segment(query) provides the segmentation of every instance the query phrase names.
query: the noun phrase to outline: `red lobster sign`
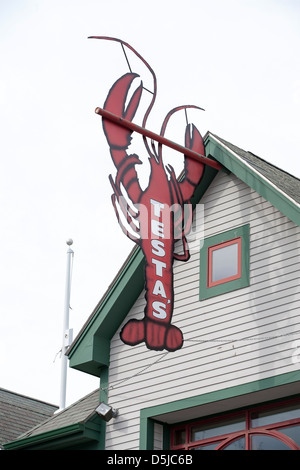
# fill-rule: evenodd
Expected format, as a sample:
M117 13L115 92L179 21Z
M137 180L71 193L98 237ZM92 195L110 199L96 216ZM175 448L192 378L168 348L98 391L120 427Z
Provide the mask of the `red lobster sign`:
M169 118L177 111L188 108L199 108L195 106L182 106L175 108L168 113L164 121L159 136L146 129L146 122L156 97L156 77L149 65L131 46L119 39L93 36L98 39L108 39L121 43L123 50L125 46L135 53L151 72L154 83L154 90L151 102L143 118L142 128L131 122L138 108L143 90L142 81L134 93L125 109L125 104L131 83L138 75L131 72L124 75L115 82L109 92L103 109L97 107L95 112L102 116L103 129L109 146L112 159L117 171L115 181L110 174L110 181L113 189L112 202L121 227L125 234L141 247L146 260L145 269L145 295L146 303L143 319L134 319L127 321L120 334L123 342L131 346L144 342L149 349L175 351L183 346L183 335L179 328L171 324L174 300L173 283L173 259L186 261L190 258L186 236L190 229L192 220L192 212L190 200L202 177L205 163L218 168L218 163L204 157L205 153L203 139L195 126L187 124L185 134L185 148L166 140L164 135ZM126 153L130 144L132 130L143 134L144 143L149 156L150 166L149 185L144 191L141 188L135 166L142 163L137 155ZM171 165L163 165L162 151L163 143L185 154L184 178L179 182ZM184 253L178 254L174 252L174 241L181 238ZM183 207L188 208L188 216L183 217ZM128 198L137 210L133 210L128 203ZM151 149L148 143L146 137L151 137ZM158 148L154 148L154 141L158 142Z

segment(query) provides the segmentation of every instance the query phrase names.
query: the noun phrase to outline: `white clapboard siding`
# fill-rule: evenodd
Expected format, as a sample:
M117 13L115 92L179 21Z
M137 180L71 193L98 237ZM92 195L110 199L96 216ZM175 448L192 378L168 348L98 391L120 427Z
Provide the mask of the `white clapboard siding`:
M182 330L184 337L184 347L177 352L149 351L143 343L132 348L121 342L118 330L111 342L111 356L109 372L109 403L119 409L119 417L107 424L106 449L127 449L134 450L139 448L140 409L194 396L297 370L297 365L292 362L293 342L300 338L300 230L286 217L260 196L233 175L219 173L202 199L198 208L205 221L197 219L193 226L193 235L198 238L190 244L191 258L186 262L174 261L174 310L172 322ZM250 223L250 286L202 301L199 300L200 264L200 247L201 239L244 225ZM123 324L131 318L143 318L146 301L142 291ZM162 426L155 422L154 435L154 445L156 450L162 449Z
M209 370L214 362L216 367L212 372L214 376L218 367L225 367L227 359L230 366L230 358L235 356L234 365L236 367L238 363L243 363L247 362L247 355L252 354L252 360L250 366L254 365L255 356L260 357L261 363L268 362L269 356L275 352L281 354L285 357L286 349L290 351L290 335L285 333L289 326L293 326L299 335L300 328L297 322L296 313L293 319L288 326L286 320L277 323L281 330L278 334L278 330L267 328L262 328L262 333L258 336L252 335L253 331L245 332L244 336L240 335L236 336L234 332L226 338L216 335L209 336L203 341L199 338L188 340L186 341L184 354L178 355L176 364L173 364L170 357L165 356L164 360L155 363L152 367L155 376L151 380L151 386L155 383L160 383L164 387L168 387L167 378L177 380L176 373L182 366L184 369L184 375L187 375L187 370L195 367L199 370ZM131 376L132 367L134 367L134 362L127 365L126 370L119 371L116 369L112 371L111 382L113 389L122 388L122 392L130 391L132 386L132 381L141 391L144 387L149 389L149 384L145 383L143 373ZM146 361L142 360L139 364L139 370L143 372L147 368ZM221 365L217 363L220 359L224 360ZM152 394L152 390L150 386L149 392Z

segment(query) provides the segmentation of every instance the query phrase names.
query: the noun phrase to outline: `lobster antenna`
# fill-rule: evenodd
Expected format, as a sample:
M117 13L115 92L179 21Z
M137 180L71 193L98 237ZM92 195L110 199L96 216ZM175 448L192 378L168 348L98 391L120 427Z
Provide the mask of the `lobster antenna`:
M130 71L132 74L132 70L127 56L123 43L121 41L121 45L125 58Z
M153 93L151 92L153 95L151 102L147 109L142 122L142 127L146 127L146 122L153 106L156 98L157 90L157 81L156 76L153 70L145 59L130 45L124 41L120 39L112 37L102 36L89 36L88 39L92 38L96 39L100 39L109 40L121 43L122 47L125 46L129 48L146 66L150 72L153 78L154 85L154 89ZM149 146L145 136L143 136L144 143L146 147L149 154L150 156L151 154L150 148ZM125 55L130 69L130 67L129 62L128 62L126 54Z
M186 108L184 109L185 113L186 121L186 125L188 125L189 124L188 119L187 112Z

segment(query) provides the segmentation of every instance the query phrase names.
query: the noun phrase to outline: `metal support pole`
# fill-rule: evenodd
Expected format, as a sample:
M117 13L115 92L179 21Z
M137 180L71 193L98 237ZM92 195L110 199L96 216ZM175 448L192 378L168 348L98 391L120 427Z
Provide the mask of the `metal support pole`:
M209 158L201 155L185 147L173 142L166 138L144 128L135 124L134 123L101 108L97 107L95 110L95 113L103 117L103 119L107 119L114 123L118 125L126 128L132 131L134 131L159 143L175 150L193 159L218 170L222 169L222 165L216 161Z
M65 303L63 325L63 333L61 355L61 378L60 401L60 410L64 409L66 405L66 394L67 372L67 357L65 354L68 347L72 341L72 330L69 329L69 315L70 303L71 281L71 258L74 253L70 246L74 242L70 239L66 242L69 247L67 254L66 284L65 289Z

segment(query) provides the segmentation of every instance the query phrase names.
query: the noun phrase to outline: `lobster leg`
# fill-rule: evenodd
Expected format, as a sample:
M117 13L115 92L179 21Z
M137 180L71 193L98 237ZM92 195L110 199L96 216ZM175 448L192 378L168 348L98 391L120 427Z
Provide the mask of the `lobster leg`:
M132 234L131 234L123 223L120 217L120 216L116 203L116 197L114 193L112 196L112 201L113 207L114 207L118 222L123 232L129 238L136 243L139 243L140 239L139 237L136 237ZM131 222L128 222L130 226L134 232L138 233L139 231L135 225ZM122 211L126 218L126 211L120 206Z
M133 219L137 218L139 214L138 212L134 212L133 210L128 204L125 198L120 189L120 187L117 187L110 174L109 178L111 185L114 191L113 195L117 201L121 208L124 215L127 220L128 224Z
M122 221L120 215L117 205L117 203L129 227L135 234L139 234L139 230L137 226L133 223L133 219L138 219L139 212L134 212L127 202L122 192L121 187L125 180L125 186L129 187L126 183L126 173L130 171L132 166L137 162L137 159L133 154L126 159L124 164L121 164L119 169L115 183L111 175L109 177L114 193L112 196L112 201L118 221L121 227L123 232L131 239L137 243L139 242L139 237L135 237L135 235L131 234L125 226Z

